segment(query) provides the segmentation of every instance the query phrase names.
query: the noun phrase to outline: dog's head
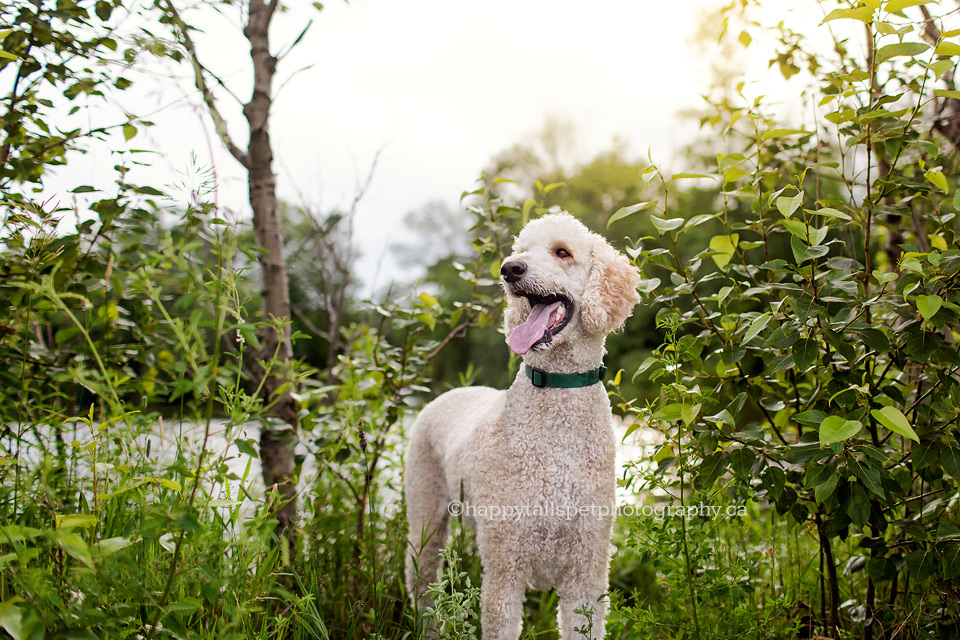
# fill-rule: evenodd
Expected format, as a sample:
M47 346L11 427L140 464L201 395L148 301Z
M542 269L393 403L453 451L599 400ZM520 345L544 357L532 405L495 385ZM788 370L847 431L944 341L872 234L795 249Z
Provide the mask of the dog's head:
M565 213L547 215L528 223L516 238L512 254L501 264L501 277L506 295L505 331L511 350L522 355L533 349L548 349L575 338L578 332L604 335L620 328L640 299L636 291L639 274L627 257L612 247L603 237L589 231L579 220Z

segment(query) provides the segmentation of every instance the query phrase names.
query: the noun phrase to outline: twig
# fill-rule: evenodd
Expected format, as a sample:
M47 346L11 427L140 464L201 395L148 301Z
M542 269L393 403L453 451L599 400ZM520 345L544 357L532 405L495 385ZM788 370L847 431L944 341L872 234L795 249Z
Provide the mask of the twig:
M229 133L225 119L216 107L215 98L207 84L204 75L206 70L200 63L194 43L189 33L189 27L182 19L172 0L164 0L165 5L175 25L180 36L181 42L189 57L194 70L195 83L209 112L214 123L216 132L231 155L246 168L250 169L250 160L247 153L234 143Z
M455 327L425 358L425 362L429 362L448 344L453 340L457 338L462 337L466 334L466 330L478 326L478 324L470 320L468 320Z

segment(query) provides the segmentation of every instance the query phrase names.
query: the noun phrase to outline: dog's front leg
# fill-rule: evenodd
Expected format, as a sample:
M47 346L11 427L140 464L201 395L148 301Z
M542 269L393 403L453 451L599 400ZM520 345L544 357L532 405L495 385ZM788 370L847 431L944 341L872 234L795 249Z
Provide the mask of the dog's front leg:
M514 573L501 568L486 567L481 590L481 622L484 640L518 640L522 630L522 609L525 596L525 585Z
M592 544L585 545L582 550L585 556L579 565L570 569L557 587L557 593L559 600L559 623L561 640L603 640L605 633L605 625L609 602L606 594L609 583L609 522L603 523L601 531L606 535L601 536ZM586 553L586 549L593 549L592 553Z

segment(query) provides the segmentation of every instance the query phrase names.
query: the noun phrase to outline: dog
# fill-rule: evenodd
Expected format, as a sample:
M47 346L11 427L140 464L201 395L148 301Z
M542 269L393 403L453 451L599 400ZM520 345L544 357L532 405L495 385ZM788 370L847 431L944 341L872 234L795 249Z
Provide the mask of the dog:
M627 257L568 213L547 214L527 224L514 241L513 254L502 263L500 274L507 302L503 330L511 349L523 357L523 366L506 392L485 387L463 387L442 394L423 409L413 426L405 462L405 489L411 551L407 564L406 587L419 610L432 605L425 595L427 584L435 579L442 560L437 555L446 543L451 505L475 531L483 572L481 591L481 622L484 640L516 640L522 632L522 608L526 590L558 589L560 638L603 638L616 483L615 443L609 399L602 381L606 335L621 328L637 303L639 273Z

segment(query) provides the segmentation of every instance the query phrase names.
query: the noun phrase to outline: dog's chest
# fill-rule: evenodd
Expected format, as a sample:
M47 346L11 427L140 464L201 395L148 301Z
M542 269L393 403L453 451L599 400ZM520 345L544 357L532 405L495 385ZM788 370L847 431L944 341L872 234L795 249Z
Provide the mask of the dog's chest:
M515 487L517 492L531 504L554 504L567 506L587 502L607 484L614 481L613 452L594 441L567 440L561 443L546 438L513 444L512 451L518 461Z
M608 405L569 390L562 390L549 395L532 394L512 407L501 452L514 460L516 492L536 503L580 501L590 499L592 495L614 481L615 446Z

